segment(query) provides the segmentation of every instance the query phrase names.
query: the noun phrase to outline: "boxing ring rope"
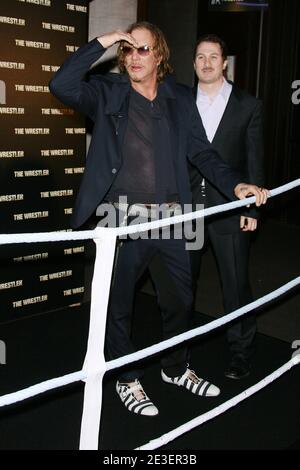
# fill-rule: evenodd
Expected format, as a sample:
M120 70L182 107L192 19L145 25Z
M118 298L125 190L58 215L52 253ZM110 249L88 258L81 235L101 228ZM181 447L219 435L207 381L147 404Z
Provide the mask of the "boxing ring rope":
M0 245L7 244L67 241L84 240L101 238L101 233L109 233L111 237L115 237L130 234L161 228L179 223L190 221L198 218L211 216L222 212L226 212L238 208L243 207L249 204L255 203L255 197L253 196L246 199L239 200L198 211L172 217L148 223L117 228L104 228L98 227L92 230L73 232L42 232L31 234L32 233L9 234L0 234ZM300 186L300 178L291 182L274 189L270 191L270 198L274 197L294 189Z
M265 304L285 294L300 284L300 277L298 277L276 290L237 310L218 319L167 340L161 342L133 353L111 361L106 362L106 371L112 370L127 364L135 362L180 343L199 336L224 325ZM6 406L34 397L47 391L52 390L79 381L86 381L87 375L83 370L77 372L68 374L59 378L51 379L17 392L11 393L4 396L0 397L0 407Z
M80 449L97 449L102 399L102 382L103 376L106 371L126 363L135 361L142 357L167 348L191 337L198 336L203 333L219 326L283 294L300 284L300 277L262 298L204 326L135 353L116 360L105 363L103 351L106 317L116 241L118 236L151 230L180 223L245 206L254 202L256 198L252 197L246 199L199 211L144 224L119 228L97 228L91 231L73 232L54 232L31 234L6 234L0 235L0 244L29 243L94 239L96 246L96 255L92 291L89 336L86 356L83 368L81 371L58 378L46 381L23 390L0 397L0 407L5 406L71 383L82 380L86 382L84 396L83 411L80 442ZM156 448L223 412L262 388L299 363L300 356L297 356L265 379L241 394L207 413L166 435L139 449ZM270 191L271 198L300 186L300 179ZM99 257L100 249L103 256ZM103 289L100 293L99 284Z
M179 437L206 422L222 414L267 386L292 368L300 363L300 355L297 355L281 367L271 374L263 379L261 381L213 409L186 423L156 439L152 440L148 443L134 450L153 450L167 444L173 440Z

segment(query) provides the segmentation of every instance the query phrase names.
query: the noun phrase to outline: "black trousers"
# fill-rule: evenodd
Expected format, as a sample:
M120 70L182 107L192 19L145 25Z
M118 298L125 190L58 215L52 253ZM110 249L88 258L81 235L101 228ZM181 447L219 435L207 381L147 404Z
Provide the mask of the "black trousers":
M221 280L224 306L225 313L229 313L249 303L253 300L249 279L248 269L251 232L237 232L226 234L218 233L211 224L208 224L206 234L211 244L216 257ZM227 330L227 339L230 351L232 356L239 355L248 360L254 349L254 342L256 331L256 320L255 313L251 313L246 315L240 320L236 320L230 324ZM191 252L191 257L194 286L196 285L199 273L201 263L202 251Z
M221 234L216 231L211 224L205 224L205 246L210 241L215 254L221 279L224 307L225 313L229 313L249 303L253 300L249 279L248 268L251 234L248 232L238 232L227 234ZM253 354L256 331L256 321L255 312L245 315L242 319L231 322L226 332L230 352L233 357L237 355L247 359ZM163 301L165 305L172 304L176 292L169 284L167 279L158 261L154 259L149 268L152 277L153 275L159 283ZM195 292L199 275L203 250L189 251L191 264L193 283L193 292ZM180 309L179 303L176 309Z
M191 263L189 252L185 250L185 240L170 239L166 240L140 239L124 241L119 249L114 278L111 291L106 333L106 351L107 359L111 360L136 351L131 336L131 324L135 287L136 283L154 257L158 258L160 277L153 276L153 281L155 286L162 315L163 325L163 338L167 339L190 329L193 298ZM180 346L163 355L161 362L166 375L173 377L183 374L186 370L188 359L188 350L186 346ZM121 369L119 379L125 381L131 381L142 376L142 370L130 367L126 369ZM143 311L138 313L143 316ZM149 339L149 345L153 344Z

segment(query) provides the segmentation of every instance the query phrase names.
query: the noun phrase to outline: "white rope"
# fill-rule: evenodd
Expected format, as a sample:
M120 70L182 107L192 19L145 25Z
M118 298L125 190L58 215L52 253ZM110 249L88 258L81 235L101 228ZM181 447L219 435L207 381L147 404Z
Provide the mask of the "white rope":
M274 291L230 313L209 323L186 332L169 339L153 345L136 352L111 361L107 362L107 370L111 370L129 363L137 361L173 346L189 339L197 337L226 324L227 323L259 307L283 295L300 284L300 276Z
M35 233L5 234L0 234L0 245L11 244L36 243L45 242L73 241L76 240L82 240L93 239L101 234L100 230L96 230L89 231L67 232L45 232Z
M109 228L97 227L96 229L88 231L64 232L45 232L35 233L5 234L0 234L0 245L8 244L49 242L83 240L101 238L104 230L111 234L112 237L119 236L152 230L156 230L163 227L190 221L194 219L210 216L218 213L225 212L251 204L255 203L255 197L253 196L248 198L216 206L202 210L168 218L152 222L127 226L129 227ZM283 193L287 192L300 186L300 177L299 179L274 189L270 191L270 198Z
M234 209L239 208L255 203L255 197L253 196L248 198L216 206L202 210L188 213L152 222L115 229L117 233L117 236L141 232L145 232L149 230L155 230L164 227L190 221L196 219L210 216L215 214L229 211ZM294 189L300 186L300 178L270 191L270 198Z
M225 324L234 319L260 306L284 294L295 287L300 284L300 276L292 281L286 284L275 291L221 318L172 338L134 353L106 363L106 369L107 371L141 359L186 340L199 336ZM41 394L49 390L67 385L77 381L86 381L87 377L87 372L82 370L59 378L52 379L22 390L0 397L0 407L9 405ZM103 373L102 368L94 369L93 373L94 375Z
M91 300L89 332L87 350L83 368L86 372L87 378L84 393L83 410L81 426L80 445L80 450L97 450L102 401L102 385L103 377L106 371L106 367L103 346L105 342L106 321L107 315L106 315L109 299L111 278L113 267L116 239L111 237L105 231L106 237L100 240L95 240L96 246L96 255L92 285Z
M277 379L292 368L300 363L300 355L298 354L288 362L271 374L256 384L215 408L184 424L172 431L165 434L160 437L155 439L144 445L135 449L136 450L153 450L167 444L171 441L177 438L208 421L216 417L230 409L265 387Z
M82 381L86 379L86 374L82 371L72 373L61 377L48 380L19 391L4 395L0 399L0 407L8 406L9 405L26 400L26 399L31 398L51 390L67 385L71 384L78 381Z

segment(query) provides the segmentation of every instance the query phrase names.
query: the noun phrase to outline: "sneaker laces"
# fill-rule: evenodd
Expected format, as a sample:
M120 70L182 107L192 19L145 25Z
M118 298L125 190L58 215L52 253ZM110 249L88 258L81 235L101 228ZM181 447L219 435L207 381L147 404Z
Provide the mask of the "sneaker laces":
M194 370L192 370L188 369L186 373L186 377L192 381L193 383L198 384L200 381L199 377L196 374Z
M147 397L144 391L142 386L138 380L134 380L136 381L132 383L135 385L131 385L128 383L126 384L128 388L127 392L130 393L132 393L135 399L140 402L146 399L147 399Z

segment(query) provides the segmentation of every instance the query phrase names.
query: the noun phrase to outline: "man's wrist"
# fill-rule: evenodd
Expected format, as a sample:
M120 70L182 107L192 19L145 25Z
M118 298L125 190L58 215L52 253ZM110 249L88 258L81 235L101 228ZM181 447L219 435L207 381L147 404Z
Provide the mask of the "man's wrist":
M102 47L102 48L106 49L107 47L104 46L103 42L101 42L102 37L100 36L96 38L99 43Z

